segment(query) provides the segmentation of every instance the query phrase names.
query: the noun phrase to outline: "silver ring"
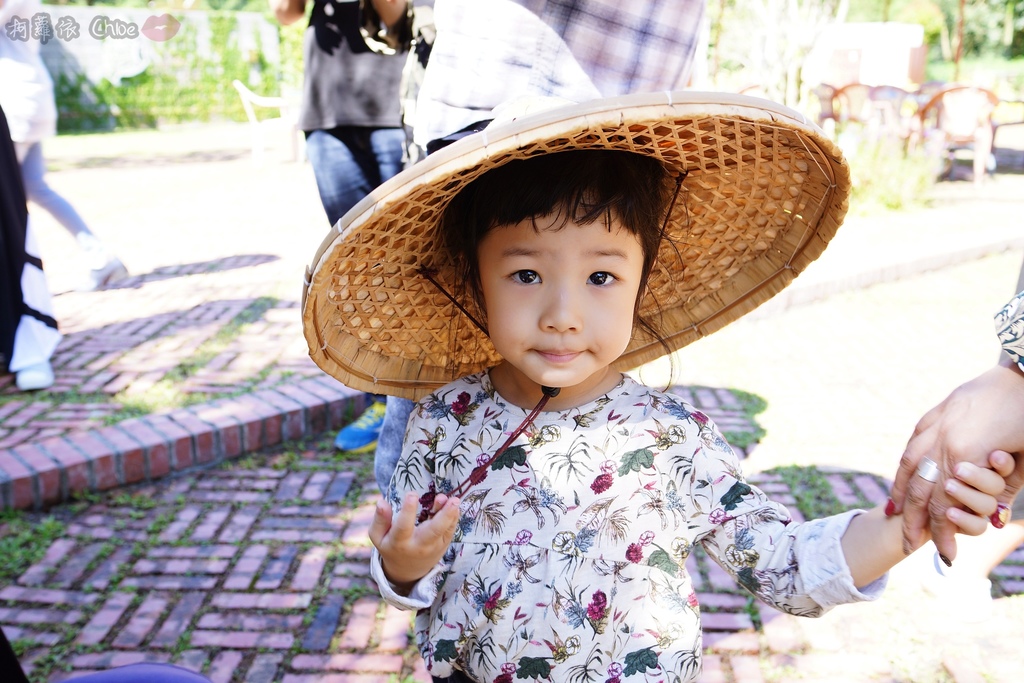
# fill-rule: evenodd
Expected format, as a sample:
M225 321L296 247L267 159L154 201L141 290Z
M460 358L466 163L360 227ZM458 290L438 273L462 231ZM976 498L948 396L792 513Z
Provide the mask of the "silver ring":
M939 476L939 469L936 463L932 460L926 457L925 456L920 462L916 472L917 475L930 482L936 482Z

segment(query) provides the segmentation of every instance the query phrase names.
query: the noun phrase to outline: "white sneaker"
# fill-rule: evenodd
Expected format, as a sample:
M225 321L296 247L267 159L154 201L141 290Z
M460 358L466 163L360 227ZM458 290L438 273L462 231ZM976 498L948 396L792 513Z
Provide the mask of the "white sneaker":
M922 581L923 590L935 597L952 618L965 623L979 623L990 619L993 613L992 585L989 579L959 576L955 571L946 567L935 552L932 563L934 571L929 571Z
M128 271L119 259L113 256L102 242L93 234L89 232L81 232L76 235L76 239L82 251L84 263L90 268L88 278L76 289L80 291L96 291L128 276Z
M48 361L41 362L28 366L16 372L16 385L20 391L30 391L48 388L53 385L55 379L52 367Z
M86 280L82 285L78 287L78 291L95 291L106 287L120 280L127 278L129 274L126 268L118 258L111 257L102 267L91 269Z

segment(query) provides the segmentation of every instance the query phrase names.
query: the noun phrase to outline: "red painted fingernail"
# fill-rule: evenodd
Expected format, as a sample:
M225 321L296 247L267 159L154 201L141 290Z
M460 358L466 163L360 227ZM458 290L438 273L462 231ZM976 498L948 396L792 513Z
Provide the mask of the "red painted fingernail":
M952 566L952 562L947 557L942 554L938 555L940 559L946 566L951 568Z
M890 496L887 501L884 511L885 517L891 517L895 512L895 503Z
M996 528L999 529L1003 528L1010 518L1010 509L1006 504L998 503L997 505L997 509L990 517L991 524Z

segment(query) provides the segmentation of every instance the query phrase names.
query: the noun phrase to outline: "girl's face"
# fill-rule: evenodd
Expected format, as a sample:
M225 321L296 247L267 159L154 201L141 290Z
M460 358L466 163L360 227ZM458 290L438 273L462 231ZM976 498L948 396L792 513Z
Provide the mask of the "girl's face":
M614 214L610 231L603 221L581 225L555 214L493 229L481 241L478 248L479 273L490 339L505 361L491 372L492 382L505 399L530 408L540 396L540 385L563 389L552 406L574 406L593 400L617 385L621 374L608 366L622 354L631 339L636 298L639 290L643 261L642 247L636 237L623 229Z

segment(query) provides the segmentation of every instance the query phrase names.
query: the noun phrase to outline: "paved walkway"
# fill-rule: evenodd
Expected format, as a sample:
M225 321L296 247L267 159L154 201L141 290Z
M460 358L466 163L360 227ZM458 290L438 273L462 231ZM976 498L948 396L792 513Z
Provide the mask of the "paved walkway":
M227 126L115 137L103 151L73 137L54 140L50 182L70 199L136 275L115 289L90 294L70 291L82 273L72 241L44 215L37 225L65 339L55 356L58 384L48 392L20 395L0 376L0 506L45 507L84 489L111 490L42 512L64 525L41 560L0 588L0 621L38 680L58 680L76 673L142 660L175 661L221 681L383 681L394 675L425 680L409 640L408 616L383 607L366 578L366 527L375 494L368 460L342 458L331 452L330 433L358 410L363 398L323 376L308 359L297 318L302 271L326 231L308 165L249 162L245 128ZM768 434L744 454L754 479L785 501L797 495L771 468L791 463L827 466L827 502L846 508L880 501L914 419L957 384L993 362L994 353L985 314L1010 292L1024 243L1018 220L1024 201L1024 178L1002 175L979 189L967 184L944 184L934 209L895 217L851 218L822 258L784 294L745 320L679 354L681 390L733 434L754 429L738 402L736 388L767 398L770 407L755 418ZM753 605L706 557L692 557L707 629L706 681L848 681L1015 680L1024 663L1018 644L1024 618L1024 552L1018 549L995 573L996 617L962 629L918 588L924 553L893 571L891 590L879 604L842 607L820 620L799 620ZM665 370L654 363L643 372L655 377Z

